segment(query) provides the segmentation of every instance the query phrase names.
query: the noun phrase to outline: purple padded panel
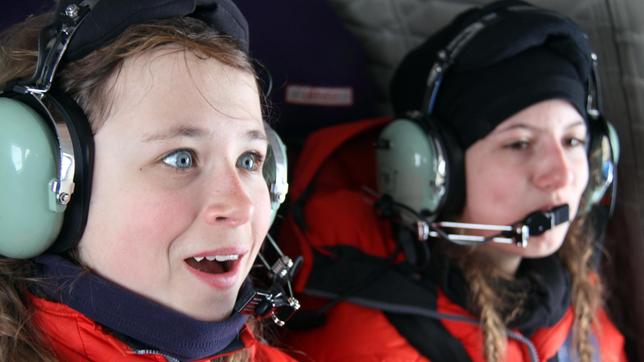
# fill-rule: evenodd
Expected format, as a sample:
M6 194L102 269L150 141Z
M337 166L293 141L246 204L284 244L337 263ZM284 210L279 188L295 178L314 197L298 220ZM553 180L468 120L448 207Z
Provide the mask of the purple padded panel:
M14 24L23 20L28 16L32 14L38 14L53 8L54 2L53 0L22 0L20 1L14 1L5 3L2 10L2 16L0 16L0 31L1 31L13 24Z
M343 25L330 6L324 0L284 1L235 0L237 4L247 18L250 28L250 44L251 54L268 68L273 78L273 90L271 96L273 107L270 117L279 133L287 138L291 136L301 137L321 127L378 115L375 108L375 87L369 77L361 45Z

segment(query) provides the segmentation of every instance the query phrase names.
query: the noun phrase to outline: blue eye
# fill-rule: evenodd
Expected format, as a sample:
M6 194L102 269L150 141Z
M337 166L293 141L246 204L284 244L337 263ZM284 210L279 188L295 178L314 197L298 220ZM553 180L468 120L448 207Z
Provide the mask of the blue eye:
M162 161L167 165L179 169L187 169L193 167L194 159L193 153L188 150L178 150L164 157Z
M263 156L255 152L246 152L239 157L237 161L237 167L250 171L258 171L263 160Z

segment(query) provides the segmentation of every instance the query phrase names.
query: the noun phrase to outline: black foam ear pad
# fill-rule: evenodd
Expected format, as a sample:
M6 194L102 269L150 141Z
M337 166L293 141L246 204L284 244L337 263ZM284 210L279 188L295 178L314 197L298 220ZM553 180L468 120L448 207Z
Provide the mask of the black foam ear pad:
M619 155L619 141L617 135L609 122L605 120L601 114L589 117L588 124L588 133L587 152L589 171L589 177L588 184L582 197L582 212L588 211L602 200L607 191L611 190L611 197L608 203L609 210L613 210L615 195L617 166Z
M436 217L445 217L460 212L464 204L465 198L465 172L464 153L457 141L452 131L448 129L436 119L431 116L422 116L413 118L425 131L430 142L434 144L436 148L441 148L446 161L445 167L446 185L445 193L435 213Z
M423 119L430 126L427 127L429 136L438 138L445 151L447 162L446 166L447 182L447 188L444 201L437 213L440 217L445 217L461 211L464 205L466 192L465 183L465 169L464 152L458 143L452 131L448 129L431 116Z
M271 223L273 222L277 214L278 209L285 199L288 191L288 165L287 154L285 145L275 130L266 124L265 128L269 145L267 154L263 169L263 175L267 183L269 191L271 203Z
M66 251L75 247L82 236L87 222L91 194L94 154L94 141L90 125L84 113L78 104L66 94L56 89L51 89L45 97L45 102L48 106L52 115L64 121L69 130L69 134L74 148L75 158L75 173L74 178L75 188L70 202L66 211L61 232L49 251L57 253Z

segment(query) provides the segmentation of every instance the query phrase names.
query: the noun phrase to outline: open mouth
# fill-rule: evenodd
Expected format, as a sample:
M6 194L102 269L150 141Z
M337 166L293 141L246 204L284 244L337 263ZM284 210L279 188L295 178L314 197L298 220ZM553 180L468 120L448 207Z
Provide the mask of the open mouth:
M216 255L214 256L205 256L193 257L185 259L185 262L191 267L202 272L210 274L220 274L228 272L233 269L239 259L239 255Z

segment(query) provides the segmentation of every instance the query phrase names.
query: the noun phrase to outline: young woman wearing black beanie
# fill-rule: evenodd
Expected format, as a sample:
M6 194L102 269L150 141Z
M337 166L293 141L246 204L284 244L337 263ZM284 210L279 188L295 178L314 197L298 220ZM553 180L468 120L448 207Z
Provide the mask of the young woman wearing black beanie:
M616 136L599 111L595 60L585 35L571 19L520 1L501 1L465 12L406 56L395 73L391 96L399 119L366 120L322 130L309 139L292 187L292 215L284 226L282 237L308 258L296 288L308 299L307 310L299 316L301 328L291 332L289 342L314 361L625 361L622 336L603 311L601 279L596 267L598 244L591 234L594 209L605 206L600 201L612 183L618 149Z

